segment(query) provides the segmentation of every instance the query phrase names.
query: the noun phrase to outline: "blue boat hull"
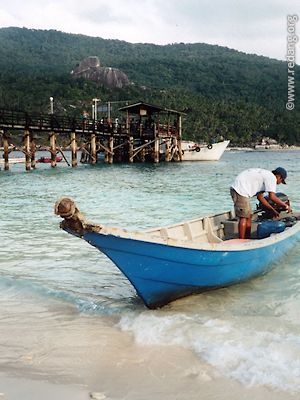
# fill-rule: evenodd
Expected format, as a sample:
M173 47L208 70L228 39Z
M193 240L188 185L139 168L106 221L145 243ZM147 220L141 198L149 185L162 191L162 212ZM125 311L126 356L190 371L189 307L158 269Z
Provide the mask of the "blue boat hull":
M300 233L297 229L294 234L277 241L255 248L239 250L203 250L181 247L149 242L94 232L88 232L84 234L83 238L92 245L108 256L129 280L135 288L138 294L143 300L147 307L152 308L160 307L174 300L185 296L235 284L266 273L272 267L274 262L278 260L292 248L296 241L300 239Z

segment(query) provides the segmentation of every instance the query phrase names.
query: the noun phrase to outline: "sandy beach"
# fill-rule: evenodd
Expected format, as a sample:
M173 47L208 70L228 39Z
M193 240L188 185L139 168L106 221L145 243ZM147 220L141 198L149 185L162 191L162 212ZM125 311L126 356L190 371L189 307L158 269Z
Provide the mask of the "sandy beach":
M187 399L191 400L208 399L239 400L243 399L270 400L291 400L299 397L291 394L262 387L246 387L233 380L223 377L211 366L203 361L189 350L178 346L150 346L138 344L130 333L123 331L110 316L105 319L89 315L83 315L70 305L53 300L41 305L33 298L24 300L22 308L10 306L10 316L2 326L0 344L1 348L9 347L15 350L8 355L2 349L0 377L0 399L7 400L70 400L104 399L115 400L126 399L130 400ZM7 314L2 308L3 300L0 305L0 315ZM9 324L9 318L15 323Z

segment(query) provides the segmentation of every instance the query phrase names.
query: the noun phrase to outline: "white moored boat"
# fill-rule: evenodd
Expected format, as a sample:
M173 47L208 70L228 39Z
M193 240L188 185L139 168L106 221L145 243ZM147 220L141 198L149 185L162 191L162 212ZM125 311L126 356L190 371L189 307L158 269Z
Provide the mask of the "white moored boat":
M224 141L206 145L201 145L196 143L192 141L181 141L182 155L182 161L218 161L223 154L230 141L226 140Z

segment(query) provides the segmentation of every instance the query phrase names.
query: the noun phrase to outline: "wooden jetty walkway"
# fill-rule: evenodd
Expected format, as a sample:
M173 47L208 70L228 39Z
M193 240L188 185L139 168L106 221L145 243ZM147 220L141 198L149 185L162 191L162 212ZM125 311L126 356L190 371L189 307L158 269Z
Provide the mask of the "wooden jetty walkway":
M8 170L10 163L10 153L14 150L20 151L25 155L24 162L26 171L36 167L36 151L41 148L50 152L49 160L51 167L56 167L58 153L72 167L78 166L78 154L81 153L80 162L94 164L103 161L110 164L117 162L139 162L182 161L181 141L182 133L182 113L178 111L164 108L142 102L138 102L119 109L125 116L120 119L110 120L102 118L98 120L65 116L60 116L53 114L29 114L25 112L19 112L0 109L0 129L3 155L4 170ZM22 132L22 145L14 144L17 132ZM71 153L70 163L63 150L68 148ZM38 145L38 138L47 140L48 145Z

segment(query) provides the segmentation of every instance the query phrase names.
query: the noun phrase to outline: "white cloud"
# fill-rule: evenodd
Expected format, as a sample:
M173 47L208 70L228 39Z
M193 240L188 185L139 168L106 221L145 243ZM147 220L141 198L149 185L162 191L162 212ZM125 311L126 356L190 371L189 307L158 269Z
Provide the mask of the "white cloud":
M24 26L29 28L61 30L65 32L78 33L106 38L117 39L133 42L144 42L162 44L178 42L202 42L220 45L251 53L261 54L275 58L284 59L286 43L286 14L300 14L300 5L299 0L149 0L98 0L28 0L24 1L12 0L0 6L0 26ZM300 37L300 21L298 31Z
M13 26L19 25L18 24L18 20L9 12L4 9L0 9L0 27Z

